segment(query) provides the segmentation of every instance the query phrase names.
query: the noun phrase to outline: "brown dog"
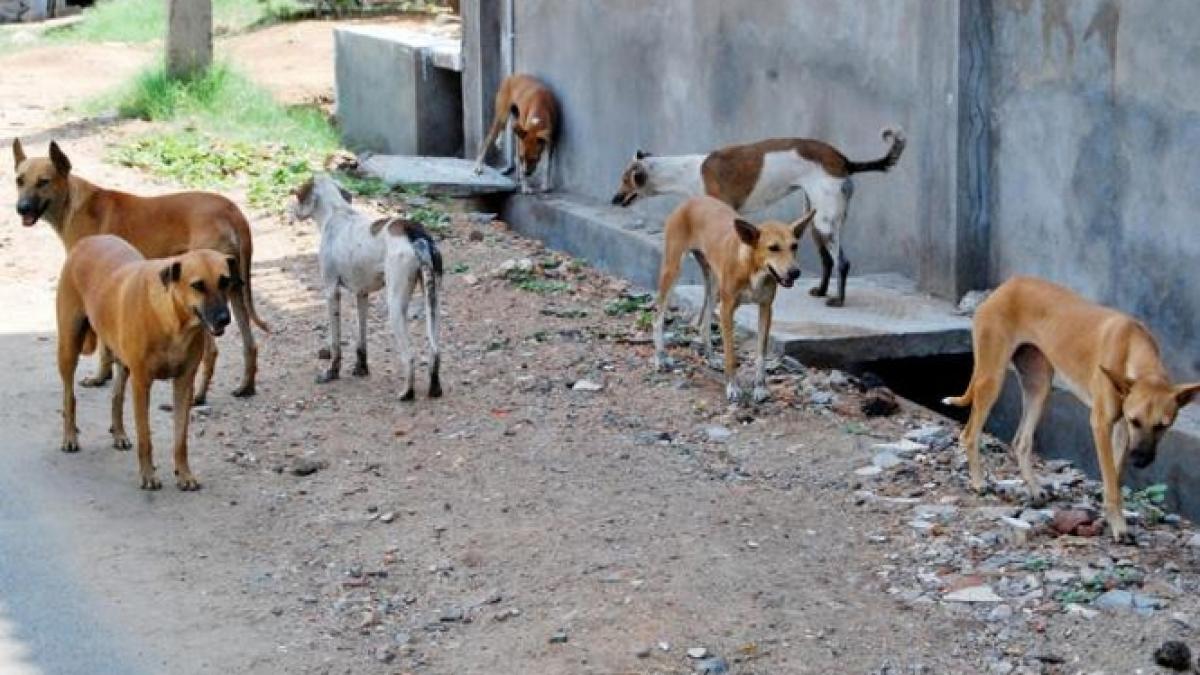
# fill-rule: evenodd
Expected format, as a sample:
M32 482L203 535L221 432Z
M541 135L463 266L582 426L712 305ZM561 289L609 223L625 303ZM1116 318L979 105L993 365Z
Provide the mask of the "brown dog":
M514 74L504 79L496 93L494 118L490 129L480 149L476 163L475 174L481 173L484 158L488 149L496 140L511 116L513 123L513 131L517 139L522 191L529 191L524 181L535 172L543 155L546 155L540 188L543 192L549 188L550 168L559 115L557 102L553 94L545 84L530 75ZM510 165L504 172L509 173L515 168Z
M139 468L142 489L158 489L162 486L155 473L148 416L151 381L158 379L173 379L174 397L174 462L178 488L186 491L200 488L188 465L187 432L195 375L206 349L207 335L220 336L230 321L229 297L240 292L239 264L236 258L203 248L168 259L147 260L124 239L109 234L82 238L67 255L57 290L58 365L63 385L63 452L79 451L73 380L80 353L91 353L99 340L110 348L118 365L112 395L112 432L114 448L127 449L130 445L122 424L125 382L132 379Z
M816 214L813 210L792 224L770 221L757 226L739 218L731 206L713 197L701 196L688 199L668 216L664 230L664 250L658 290L654 332L656 368L665 369L666 361L663 331L670 294L679 274L684 253L691 252L703 272L705 287L701 318L711 317L715 298L720 300L720 329L722 335L727 398L735 403L741 399L741 391L736 382L736 351L733 314L740 304L758 304L758 347L753 397L758 403L769 397L765 379L765 355L768 346L773 304L777 286L792 287L800 275L797 257L799 239ZM710 349L710 320L701 320L701 350L707 361Z
M984 489L984 471L979 458L978 437L1004 382L1006 366L1011 359L1017 370L1023 393L1024 411L1012 444L1020 469L1035 502L1044 496L1032 469L1033 436L1057 371L1069 388L1091 411L1091 426L1102 475L1106 513L1115 540L1127 538L1119 477L1128 448L1134 465L1140 468L1154 462L1158 441L1176 419L1178 410L1200 392L1200 383L1173 386L1162 363L1157 344L1146 326L1123 313L1089 302L1066 288L1037 278L1017 277L1002 284L977 310L973 324L974 369L967 391L962 396L943 400L947 405L971 406L971 414L960 439L968 455L971 487Z
M125 239L147 258L164 258L204 247L235 257L239 278L245 280L239 292L232 294L231 304L243 341L244 369L242 382L234 392L235 397L255 394L257 348L250 326L251 320L266 332L270 330L255 312L249 284L252 246L249 224L237 206L223 196L201 192L187 192L154 197L143 197L101 188L71 173L71 162L54 141L49 144L49 157L27 158L19 140L13 140L18 195L17 210L25 227L31 227L42 217L53 227L69 253L78 241L90 235L113 234ZM101 351L100 368L96 375L81 382L84 386L100 386L111 377L111 356L106 348ZM217 354L215 341L210 341L210 349L205 360L205 375L197 393L197 404L205 398Z

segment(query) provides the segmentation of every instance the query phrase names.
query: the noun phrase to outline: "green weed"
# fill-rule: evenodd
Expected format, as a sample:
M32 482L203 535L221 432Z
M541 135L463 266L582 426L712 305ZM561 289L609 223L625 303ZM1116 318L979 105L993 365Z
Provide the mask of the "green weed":
M166 0L102 0L82 12L82 20L75 24L46 33L47 39L61 41L115 42L145 42L166 38ZM250 27L285 18L301 9L301 4L295 0L272 0L268 2L255 2L248 0L212 0L214 34L219 34L242 31Z

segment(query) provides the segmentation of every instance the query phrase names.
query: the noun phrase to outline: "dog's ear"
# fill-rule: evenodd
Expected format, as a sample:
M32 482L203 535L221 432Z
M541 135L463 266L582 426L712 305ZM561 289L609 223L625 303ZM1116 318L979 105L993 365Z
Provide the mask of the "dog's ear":
M741 240L748 245L753 246L757 243L760 233L758 229L754 224L739 218L734 220L734 225L738 235Z
M523 128L514 124L513 129L514 134L520 139L524 139L527 133L527 131Z
M1186 406L1198 395L1200 395L1200 382L1181 385L1175 388L1175 396L1178 407Z
M516 118L520 119L520 113L519 108L515 103L510 105L510 116Z
M237 291L241 289L244 283L241 277L237 258L233 256L227 256L226 261L229 272L230 283L229 290L233 291Z
M181 278L182 270L182 264L178 261L174 261L173 263L163 268L160 272L160 278L164 286L169 286L172 282L176 282Z
M648 152L639 149L635 151L634 160L639 161L647 157L652 156L652 153Z
M800 238L804 232L811 224L815 215L815 209L809 209L809 212L793 223L793 233L796 238Z
M352 203L353 197L352 193L338 185L338 189L343 199L348 203Z
M14 138L12 145L12 149L14 160L14 171L26 160L26 155L23 149L23 146L18 138Z
M71 163L67 156L63 152L55 141L51 141L49 148L49 155L56 170L60 175L64 177L68 176L72 168Z
M1120 373L1116 373L1104 366L1100 366L1100 369L1117 391L1119 395L1123 398L1129 394L1134 381Z

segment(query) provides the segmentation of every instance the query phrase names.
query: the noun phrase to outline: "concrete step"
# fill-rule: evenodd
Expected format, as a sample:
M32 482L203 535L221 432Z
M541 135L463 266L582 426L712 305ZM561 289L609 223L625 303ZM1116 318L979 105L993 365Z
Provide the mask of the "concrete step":
M514 192L518 187L514 181L493 168L485 166L482 174L476 175L473 170L474 162L454 157L431 157L373 154L365 154L359 157L359 168L368 175L375 176L391 186L419 186L435 194L457 197L476 197Z
M832 308L807 293L811 280L791 289L781 289L776 300L771 339L776 349L812 363L838 364L970 352L970 319L955 314L953 305L919 292L913 282L897 275L868 275L849 278L846 307ZM633 212L562 194L549 195L514 195L505 202L504 217L518 232L544 241L549 246L589 260L591 264L647 288L655 287L662 254L661 222L648 220ZM688 260L676 298L698 308L702 295L700 271ZM743 306L735 316L740 326L754 334L757 329L757 309Z

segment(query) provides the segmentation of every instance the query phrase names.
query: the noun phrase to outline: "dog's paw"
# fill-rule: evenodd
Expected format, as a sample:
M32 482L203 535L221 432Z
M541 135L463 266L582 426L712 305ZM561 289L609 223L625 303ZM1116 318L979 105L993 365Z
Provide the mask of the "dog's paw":
M364 362L360 363L356 363L356 364L351 372L353 376L358 377L365 377L369 375L369 370L367 364Z
M195 491L200 489L201 485L195 477L189 473L182 476L177 476L176 482L178 490L185 491Z
M131 449L132 445L128 437L123 433L118 434L114 433L113 436L113 448L117 450L127 450Z
M740 403L743 395L742 389L735 383L730 383L726 385L726 398L731 403Z
M472 171L473 175L479 176L483 174L483 169L482 165L476 165Z
M411 387L400 396L400 400L406 402L415 400L415 392Z
M162 486L161 481L152 473L141 475L141 481L140 488L143 490L159 490Z
M825 297L827 290L819 286L810 289L809 294L814 297Z
M1044 508L1050 501L1050 495L1046 490L1039 488L1040 489L1030 490L1027 499L1027 505L1033 508Z
M192 405L193 407L206 405L207 401L207 394L198 394L193 398Z
M329 369L318 374L315 379L316 383L323 384L339 379L340 376L337 370Z
M836 308L844 306L844 298L834 297L826 299L826 306Z
M64 440L60 447L60 451L67 453L74 453L79 452L80 448L78 441L75 438Z
M752 391L752 398L755 403L761 403L766 401L770 398L771 394L770 390L765 385L759 384L754 387Z
M431 382L428 392L428 398L439 398L443 396L443 392L439 381Z
M675 363L671 357L665 354L657 353L654 360L654 370L661 373L670 371L674 367Z
M232 392L232 396L239 398L254 396L256 393L256 389L254 383L250 383L240 386Z
M97 374L92 376L86 377L80 380L79 384L84 387L92 388L104 386L110 379L110 375Z

